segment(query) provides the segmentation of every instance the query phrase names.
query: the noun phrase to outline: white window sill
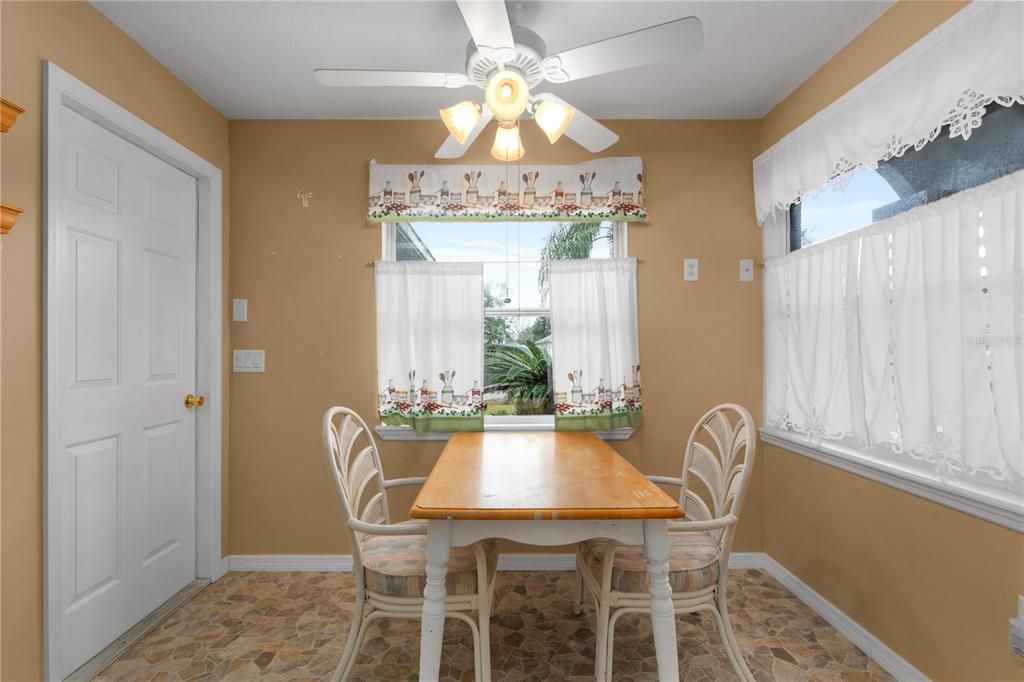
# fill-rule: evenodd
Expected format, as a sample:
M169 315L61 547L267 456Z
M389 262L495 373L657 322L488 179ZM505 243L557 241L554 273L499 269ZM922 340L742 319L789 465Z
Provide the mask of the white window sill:
M389 426L379 425L373 428L380 440L389 441L447 441L452 433L418 433L413 428L406 426ZM489 423L485 423L485 432L523 432L554 431L553 419L546 421L524 421ZM630 428L621 428L610 431L593 432L599 437L607 441L615 441L626 440L632 436L636 429Z
M761 427L759 431L762 441L868 479L923 498L1024 534L1024 503L1009 498L997 497L975 490L943 484L935 477L930 476L925 472L915 471L895 465L877 461L864 454L838 444L828 443L815 444L798 435L770 427Z

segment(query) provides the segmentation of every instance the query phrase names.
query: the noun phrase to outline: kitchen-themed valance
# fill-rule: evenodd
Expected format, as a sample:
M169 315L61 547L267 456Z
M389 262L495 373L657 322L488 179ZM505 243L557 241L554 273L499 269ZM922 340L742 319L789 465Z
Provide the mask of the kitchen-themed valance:
M622 157L596 160L573 166L536 165L523 163L488 165L387 165L370 162L368 220L374 223L397 221L491 221L513 219L517 220L590 222L611 221L646 222L647 216L644 199L642 160L638 157Z
M1024 102L1024 2L973 2L878 71L757 157L753 163L755 204L758 222L763 224L775 208L782 208L820 190L831 178L841 178L860 164L874 169L879 162L903 155L910 148L920 149L948 127L948 136L969 138L973 130L981 126L986 107L993 104L1007 106Z

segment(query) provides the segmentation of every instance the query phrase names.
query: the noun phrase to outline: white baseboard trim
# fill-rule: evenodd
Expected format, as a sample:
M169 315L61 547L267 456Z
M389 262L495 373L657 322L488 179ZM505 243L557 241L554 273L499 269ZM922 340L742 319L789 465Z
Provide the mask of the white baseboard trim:
M896 679L902 682L928 681L927 677L884 643L783 566L769 556L764 555L764 570L777 580L799 599L813 610Z
M568 553L563 554L502 553L499 557L497 568L500 571L571 571L575 570L575 554Z
M759 569L767 572L900 682L928 681L928 678L880 640L776 561L763 552L735 552L730 555L729 569ZM232 555L227 558L230 571L331 572L351 572L353 563L351 555ZM499 571L572 571L575 566L575 554L512 553L500 555L498 565Z
M729 558L729 569L765 569L765 564L766 554L762 552L732 552Z
M351 555L232 555L227 558L227 570L234 571L291 572L351 572L353 563ZM499 558L497 569L501 571L571 571L575 569L575 554L519 553L502 553ZM729 564L731 569L765 569L765 554L756 552L731 553Z
M344 554L336 555L232 555L228 557L229 571L292 572L351 572L353 564L352 556Z

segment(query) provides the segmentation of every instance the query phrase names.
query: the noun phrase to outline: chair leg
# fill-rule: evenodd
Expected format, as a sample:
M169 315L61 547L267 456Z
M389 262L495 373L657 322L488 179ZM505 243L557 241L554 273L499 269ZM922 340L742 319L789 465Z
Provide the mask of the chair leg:
M604 669L605 673L604 682L612 682L613 678L614 637L616 618L609 618L606 637L607 638Z
M482 682L491 682L491 676L490 633L491 601L490 590L486 590L480 596L480 606L478 614L479 619L480 641L481 654L480 659L481 676Z
M735 669L741 679L753 682L754 678L746 663L743 653L739 646L732 628L727 608L725 596L721 595L717 600L716 614L718 618L724 647L728 653Z
M606 673L608 640L609 610L609 605L606 600L598 599L598 602L595 643L596 650L595 655L595 680L602 682L610 678L610 671Z
M475 682L485 682L483 663L483 657L481 641L479 629L477 625L470 621L470 628L473 636L474 666L474 678Z
M356 658L370 620L365 617L366 606L362 599L359 599L354 612L347 643L333 677L333 682L342 682L348 679L350 672Z
M574 578L574 601L573 614L579 616L583 611L583 580L580 567L578 565L575 569ZM580 560L579 556L577 553L577 564Z

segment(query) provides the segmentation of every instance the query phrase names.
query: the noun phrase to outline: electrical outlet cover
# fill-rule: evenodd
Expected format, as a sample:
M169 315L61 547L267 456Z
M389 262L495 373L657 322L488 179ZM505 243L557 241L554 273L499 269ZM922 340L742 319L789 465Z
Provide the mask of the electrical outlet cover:
M684 281L699 281L699 260L695 258L684 259Z

